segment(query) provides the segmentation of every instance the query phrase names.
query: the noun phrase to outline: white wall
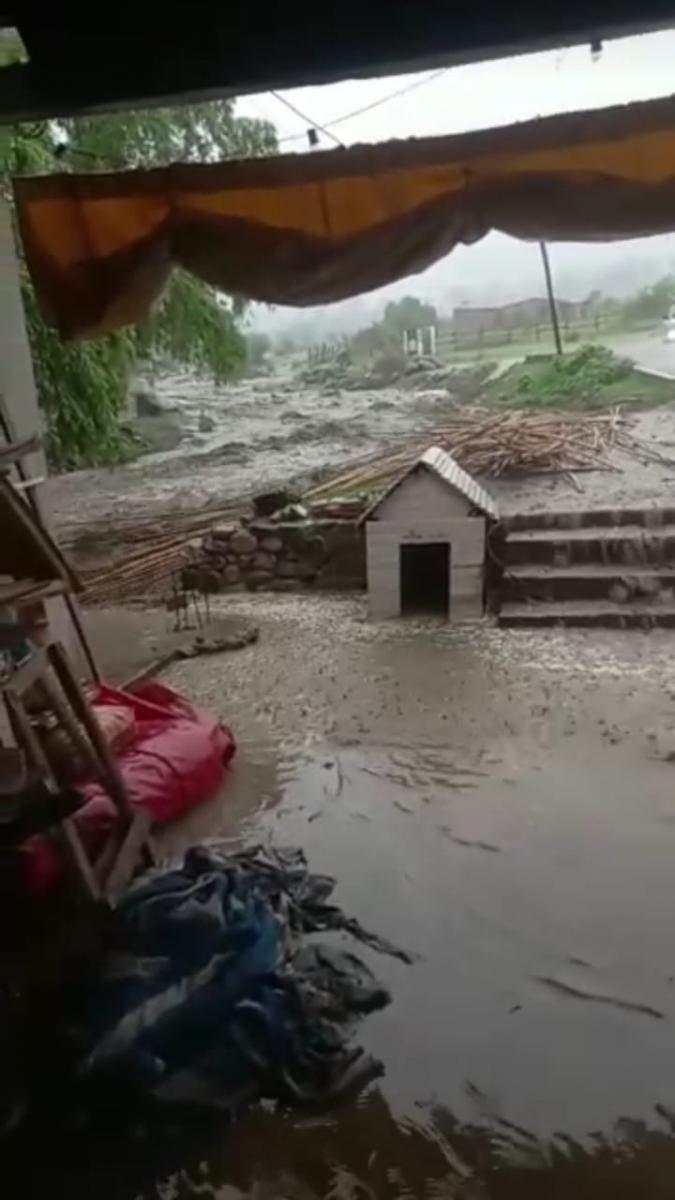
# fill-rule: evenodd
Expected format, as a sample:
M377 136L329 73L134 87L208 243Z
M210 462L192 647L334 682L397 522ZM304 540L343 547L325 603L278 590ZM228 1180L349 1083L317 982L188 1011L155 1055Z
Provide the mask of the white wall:
M26 330L19 283L18 267L9 207L0 197L0 388L7 410L18 436L26 436L42 429L37 401L32 361ZM40 475L46 472L45 454L41 451L23 460L30 475Z
M386 521L407 522L413 525L419 520L428 520L439 516L452 517L466 516L471 506L463 495L442 481L436 474L424 467L421 467L405 479L401 483L391 494L382 501L376 512L378 522Z
M32 360L26 329L19 279L19 270L9 207L0 197L0 393L17 436L21 437L42 431L41 415L38 406ZM47 610L54 635L70 648L72 630L62 598L47 601ZM45 476L47 472L45 453L41 450L23 459L29 477ZM48 526L48 514L41 502L42 516ZM40 487L36 493L40 503Z
M450 546L450 605L449 616L451 620L475 619L482 614L485 547L485 519L481 517L445 518L439 517L428 520L420 519L412 529L409 522L369 521L366 526L367 573L371 615L378 617L392 617L400 614L400 545L418 542L448 542Z

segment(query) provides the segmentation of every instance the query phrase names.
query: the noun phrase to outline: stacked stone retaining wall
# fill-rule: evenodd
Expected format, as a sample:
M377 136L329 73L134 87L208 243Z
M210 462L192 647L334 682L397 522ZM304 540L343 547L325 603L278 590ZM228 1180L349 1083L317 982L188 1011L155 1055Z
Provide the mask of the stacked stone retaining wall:
M183 587L211 593L241 589L287 592L312 588L337 590L366 588L365 543L363 529L354 522L345 520L310 520L299 522L287 522L256 519L242 524L215 526L190 552L190 559L182 573Z

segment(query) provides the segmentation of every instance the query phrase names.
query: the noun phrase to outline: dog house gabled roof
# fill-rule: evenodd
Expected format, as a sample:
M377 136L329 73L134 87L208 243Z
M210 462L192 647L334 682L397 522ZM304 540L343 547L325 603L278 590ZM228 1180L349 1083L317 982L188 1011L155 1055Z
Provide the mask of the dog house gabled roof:
M440 447L431 446L397 479L389 487L361 516L360 521L364 522L372 518L383 503L397 489L417 470L421 467L430 471L449 487L458 492L473 506L485 514L496 519L498 515L497 503L484 488L480 486L472 476L462 469L452 456Z

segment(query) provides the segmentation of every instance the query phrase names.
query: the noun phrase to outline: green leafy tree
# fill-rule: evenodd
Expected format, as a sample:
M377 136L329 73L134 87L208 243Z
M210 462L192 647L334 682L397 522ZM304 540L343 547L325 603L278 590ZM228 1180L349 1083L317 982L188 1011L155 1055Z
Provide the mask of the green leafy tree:
M384 313L383 324L390 329L402 334L404 330L410 330L436 324L438 320L437 310L433 305L424 303L414 296L405 296L399 301L388 302Z
M351 346L354 353L357 357L369 358L375 355L384 354L400 349L400 333L390 325L381 322L360 330L351 338Z
M134 334L128 332L80 343L64 343L56 331L43 320L38 309L34 291L26 276L23 280L22 292L32 350L39 402L46 419L48 457L53 465L64 471L85 465L112 465L131 457L135 444L119 419L126 409L128 384L137 357Z
M50 459L59 468L119 462L129 455L130 440L121 423L131 374L137 361L187 366L210 375L219 383L242 369L246 358L245 340L239 326L244 308L242 302L224 296L184 272L176 271L155 315L141 327L93 341L66 344L43 322L26 272L22 284L40 404L46 414ZM10 175L58 170L120 169L166 165L174 161L205 162L269 154L277 148L276 131L269 122L235 117L233 101L221 101L182 107L162 108L4 128L0 133L0 170L8 196Z
M647 321L663 319L667 316L670 308L675 302L675 275L666 275L655 283L640 290L624 304L623 312L626 319L630 321Z

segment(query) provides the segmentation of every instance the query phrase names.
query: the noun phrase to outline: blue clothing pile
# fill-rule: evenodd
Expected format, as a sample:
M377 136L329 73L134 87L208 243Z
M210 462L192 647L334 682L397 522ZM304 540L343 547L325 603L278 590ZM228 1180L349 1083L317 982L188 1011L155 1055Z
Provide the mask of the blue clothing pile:
M180 869L149 872L130 891L115 913L115 948L105 956L103 967L81 996L77 1021L79 1045L84 1046L79 1077L98 1091L126 1089L158 1104L207 1106L233 1111L243 1102L261 1096L299 1102L329 1101L363 1085L381 1072L380 1064L350 1044L350 1034L357 1016L388 1004L390 998L361 960L347 951L306 938L316 931L339 929L377 949L410 961L407 955L369 933L328 900L336 881L310 873L301 850L274 851L258 848L227 856L199 847L188 852Z

